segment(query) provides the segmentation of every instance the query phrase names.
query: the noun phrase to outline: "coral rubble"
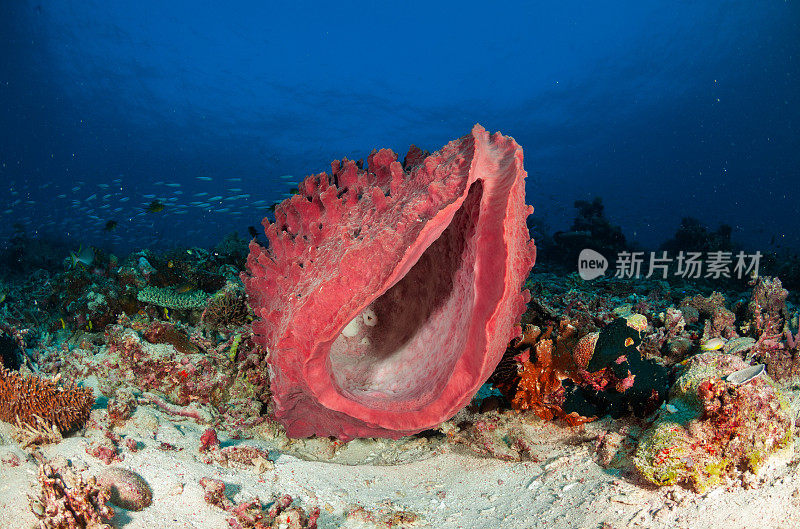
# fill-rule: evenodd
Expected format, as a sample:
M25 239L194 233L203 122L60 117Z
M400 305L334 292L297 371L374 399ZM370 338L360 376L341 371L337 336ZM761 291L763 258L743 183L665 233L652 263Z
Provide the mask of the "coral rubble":
M352 161L333 162L332 173L309 176L300 186L299 193L275 208L276 223L265 222L269 248L265 249L252 242L244 282L257 317L253 327L259 342L268 348L275 414L291 436L332 435L345 439L364 436L399 437L437 425L467 404L498 363L509 340L519 331L514 327L528 297L520 288L534 261L535 249L527 234L525 219L532 209L524 203L524 177L521 148L510 138L487 132L477 124L471 133L424 159L413 149L404 167L390 150L373 151L368 160L368 172Z
M106 505L110 494L107 490L98 485L94 477L84 480L82 476L70 467L56 469L49 463L40 464L38 475L41 491L37 498L30 498L31 510L39 520L39 529L111 529L111 525L104 522L114 517L114 509Z
M293 500L291 496L285 494L276 498L267 506L263 506L258 498L237 504L226 496L226 484L220 480L208 477L202 477L199 482L200 486L205 490L204 498L207 503L224 510L231 516L228 520L230 527L241 529L316 529L320 512L318 508L308 512L297 506L292 506Z

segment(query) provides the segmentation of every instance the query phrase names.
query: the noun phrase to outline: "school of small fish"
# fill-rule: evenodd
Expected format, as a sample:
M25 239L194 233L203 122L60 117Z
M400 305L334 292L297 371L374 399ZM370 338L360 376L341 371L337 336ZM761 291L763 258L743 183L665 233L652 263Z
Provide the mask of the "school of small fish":
M75 242L87 248L91 245L111 247L121 252L139 248L166 248L178 245L214 245L232 231L249 240L248 226L260 224L262 218L274 210L274 205L294 193L300 179L291 175L283 175L271 180L280 189L272 192L273 200L264 199L252 200L253 195L268 196L261 179L251 186L241 177L219 178L208 175L200 175L182 182L162 180L148 182L121 174L106 181L95 183L83 180L41 182L24 179L11 181L4 200L0 199L0 237L7 240L16 235ZM247 192L250 187L258 189L256 193ZM81 262L75 254L72 263Z

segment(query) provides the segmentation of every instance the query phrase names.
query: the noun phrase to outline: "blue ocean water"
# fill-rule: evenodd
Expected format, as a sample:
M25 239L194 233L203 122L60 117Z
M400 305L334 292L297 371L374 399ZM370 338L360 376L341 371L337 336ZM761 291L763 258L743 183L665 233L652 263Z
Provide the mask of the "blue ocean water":
M237 2L223 8L219 2L51 1L0 2L0 177L7 185L0 197L0 242L18 236L59 241L68 247L93 245L118 252L147 247L210 246L232 231L247 239L247 227L255 224L306 175L329 169L331 159L364 158L374 148L391 147L402 156L412 143L432 152L469 131L474 123L514 137L525 149L528 201L551 230L569 229L576 201L602 197L607 216L632 241L653 248L674 234L683 216L693 216L713 230L722 222L733 226L732 239L756 251L800 247L797 220L800 216L800 7L796 1L740 2L505 2L491 7L484 2ZM146 212L154 200L165 206L160 212Z

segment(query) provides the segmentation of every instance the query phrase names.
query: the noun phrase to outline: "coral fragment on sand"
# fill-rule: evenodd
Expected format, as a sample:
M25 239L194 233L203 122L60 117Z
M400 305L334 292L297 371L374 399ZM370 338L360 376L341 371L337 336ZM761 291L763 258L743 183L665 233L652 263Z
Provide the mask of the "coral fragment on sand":
M230 527L238 528L269 529L316 529L320 512L319 507L307 512L298 506L292 506L293 500L291 496L287 494L277 497L267 506L263 506L257 497L249 501L236 503L227 497L225 483L220 480L208 477L204 477L199 480L199 484L205 491L204 498L207 503L224 510L231 516L228 520Z
M103 522L114 517L114 509L106 505L109 498L109 492L98 485L94 476L85 481L81 475L69 467L57 470L47 463L40 465L38 477L41 488L40 495L30 498L30 509L39 520L39 529L111 529L112 525Z

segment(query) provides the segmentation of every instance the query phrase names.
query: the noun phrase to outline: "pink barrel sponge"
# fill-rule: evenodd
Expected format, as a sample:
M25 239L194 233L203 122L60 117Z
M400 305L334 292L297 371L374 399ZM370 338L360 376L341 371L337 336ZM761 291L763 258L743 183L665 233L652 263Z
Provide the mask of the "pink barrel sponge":
M403 166L390 149L371 153L367 172L350 160L332 162L332 172L306 177L297 194L275 208L276 223L264 222L269 248L251 242L244 282L257 318L253 328L258 341L267 348L275 416L285 427L289 436L384 437L397 438L436 426L464 407L494 370L510 340L519 332L517 322L530 295L521 287L535 260L535 247L524 222L533 209L526 205L522 148L511 137L489 133L477 124L469 135L453 141L429 157L413 146Z

